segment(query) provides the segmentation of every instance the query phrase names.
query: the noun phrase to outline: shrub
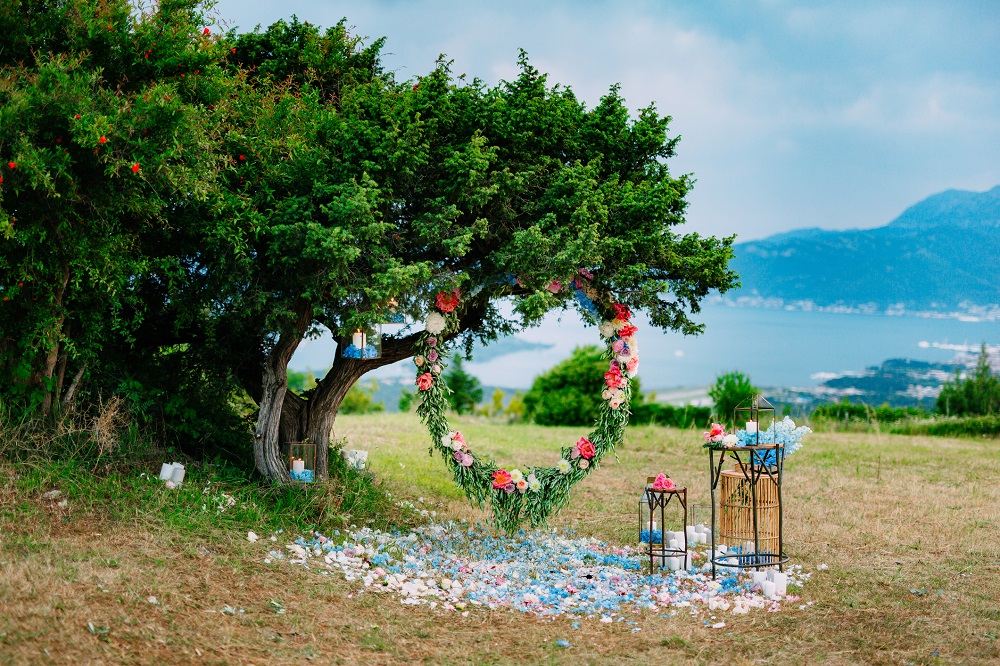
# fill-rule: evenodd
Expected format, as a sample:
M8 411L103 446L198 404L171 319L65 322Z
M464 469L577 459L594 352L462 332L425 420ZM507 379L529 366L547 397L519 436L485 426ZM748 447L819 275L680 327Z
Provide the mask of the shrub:
M548 371L537 376L523 399L526 417L541 425L589 426L595 422L602 399L601 394L605 385L603 376L609 366L604 352L595 345L575 348L570 357L561 362Z
M356 383L349 389L340 406L339 412L345 414L364 414L384 411L384 404L380 402L376 403L374 399L374 395L377 391L379 387L376 380L372 379L364 384Z
M954 381L944 385L937 400L937 410L945 415L966 416L1000 414L1000 377L994 374L990 365L986 345L984 344L975 370L962 379L957 372Z
M733 371L718 376L715 383L708 392L714 403L714 414L719 423L731 425L736 407L752 394L760 392L751 382L749 377L738 371Z
M633 406L629 421L630 425L659 425L680 428L706 428L710 424L712 410L708 407L701 407L691 406L677 407L667 404L661 404L653 402L647 402Z
M451 367L444 377L450 391L448 397L452 407L459 415L473 412L476 406L483 398L483 391L480 381L474 376L465 371L462 357L456 354Z

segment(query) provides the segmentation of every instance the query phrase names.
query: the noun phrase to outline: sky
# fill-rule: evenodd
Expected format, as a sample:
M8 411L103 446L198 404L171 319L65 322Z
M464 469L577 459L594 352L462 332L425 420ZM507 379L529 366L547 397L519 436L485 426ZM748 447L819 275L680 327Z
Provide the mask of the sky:
M440 53L454 60L453 71L494 83L515 78L518 48L526 49L533 65L550 76L548 81L570 87L590 107L617 82L632 110L654 104L661 114L672 116L671 133L682 136L671 172L692 174L697 182L690 196L685 230L749 240L800 227L859 228L883 226L920 199L948 188L985 191L1000 181L1000 2L976 2L790 2L779 0L728 2L610 2L575 0L482 2L478 0L389 0L345 2L334 0L220 0L216 10L229 26L247 30L292 16L327 27L345 17L357 35L387 38L383 62L403 80L429 72Z

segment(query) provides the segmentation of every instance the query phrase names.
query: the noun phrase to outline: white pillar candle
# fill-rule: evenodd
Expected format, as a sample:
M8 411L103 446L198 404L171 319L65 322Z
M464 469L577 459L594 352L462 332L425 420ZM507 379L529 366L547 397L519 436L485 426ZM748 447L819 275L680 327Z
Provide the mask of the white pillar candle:
M775 593L782 596L786 595L787 591L787 573L777 572L774 575Z
M751 433L756 433L758 429L757 422L751 421L746 422L746 432Z
M362 350L365 346L365 337L359 328L353 335L352 338L352 344L357 348Z
M171 480L176 484L181 484L184 479L186 471L183 465L178 464L180 463L175 463L173 469L171 476Z
M752 571L752 580L754 585L759 585L766 581L766 572L762 571Z
M684 559L684 568L689 570L692 566L692 554L689 552L687 552Z
M670 539L667 543L669 549L673 549L675 550L679 548L678 540L674 539Z
M697 534L693 526L688 526L686 530L686 536L688 542L694 542L696 537L694 536Z
M775 581L775 574L778 572L774 569L768 569L766 573L766 580L773 582Z
M679 569L679 558L675 557L667 557L666 559L667 565L666 563L667 568L673 571Z
M764 596L769 598L774 596L775 592L775 583L771 581L766 581L761 583L761 588Z
M304 471L304 461L301 459L293 459L292 464L292 471L296 473L300 473Z
M165 481L171 479L174 468L173 463L163 463L161 466L161 470L159 475L159 479Z

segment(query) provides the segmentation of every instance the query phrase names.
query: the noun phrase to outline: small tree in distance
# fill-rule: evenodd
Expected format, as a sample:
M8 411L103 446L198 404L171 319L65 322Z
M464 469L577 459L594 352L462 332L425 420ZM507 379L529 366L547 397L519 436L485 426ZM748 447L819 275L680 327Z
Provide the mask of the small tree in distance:
M709 397L714 401L714 417L720 423L732 426L734 411L739 404L753 393L760 392L752 383L748 376L738 371L732 371L718 376L715 383L708 392Z
M483 398L483 391L480 381L474 376L465 371L462 357L456 355L452 365L445 377L448 387L452 390L449 398L453 408L459 415L473 412L476 406Z

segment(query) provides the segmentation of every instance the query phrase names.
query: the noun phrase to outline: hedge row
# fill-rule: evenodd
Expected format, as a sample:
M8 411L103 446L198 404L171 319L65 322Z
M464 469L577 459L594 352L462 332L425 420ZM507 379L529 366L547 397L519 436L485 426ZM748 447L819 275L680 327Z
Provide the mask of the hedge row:
M710 425L712 408L691 406L677 407L668 404L652 403L642 403L632 406L631 415L629 421L630 425L647 425L651 424L681 428L706 428Z

